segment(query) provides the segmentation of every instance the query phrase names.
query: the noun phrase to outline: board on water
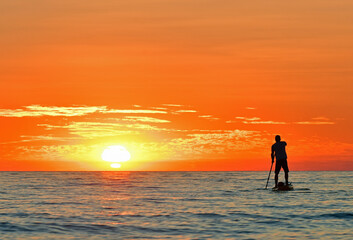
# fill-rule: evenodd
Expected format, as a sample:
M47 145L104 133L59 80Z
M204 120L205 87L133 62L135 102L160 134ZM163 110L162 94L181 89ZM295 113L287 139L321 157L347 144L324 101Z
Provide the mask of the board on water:
M294 190L294 186L293 188L292 184L290 184L288 185L280 186L272 188L273 191L289 191Z

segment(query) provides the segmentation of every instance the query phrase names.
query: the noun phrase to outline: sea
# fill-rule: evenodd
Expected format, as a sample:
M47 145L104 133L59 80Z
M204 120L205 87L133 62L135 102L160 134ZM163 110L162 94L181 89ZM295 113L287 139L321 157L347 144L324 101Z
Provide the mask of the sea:
M0 172L0 239L147 239L353 239L353 203L352 199L353 183L353 171L290 172L290 180L295 190L285 192L271 191L274 183L272 174L268 189L264 189L269 172L118 172ZM282 171L279 180L283 179Z

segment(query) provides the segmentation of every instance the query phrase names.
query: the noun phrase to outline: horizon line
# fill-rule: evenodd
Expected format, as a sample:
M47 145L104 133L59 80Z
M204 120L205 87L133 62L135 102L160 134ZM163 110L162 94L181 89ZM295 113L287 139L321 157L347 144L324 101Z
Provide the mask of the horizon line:
M199 170L201 171L193 170L136 170L126 171L106 170L30 170L32 171L24 170L12 170L14 171L8 170L0 170L0 172L268 172L270 171L262 170L211 170ZM289 172L353 172L353 170L293 170Z

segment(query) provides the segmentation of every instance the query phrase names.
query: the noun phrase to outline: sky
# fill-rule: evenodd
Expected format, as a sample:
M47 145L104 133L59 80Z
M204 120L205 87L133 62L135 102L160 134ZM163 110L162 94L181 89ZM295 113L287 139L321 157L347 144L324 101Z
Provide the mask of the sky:
M335 1L319 0L278 1L196 0L133 0L127 1L105 0L52 0L10 1L0 0L0 171L86 171L114 170L100 156L108 146L118 145L125 147L132 157L117 170L130 171L203 171L268 170L270 166L270 151L276 134L280 134L287 143L289 170L353 170L353 2L348 0Z

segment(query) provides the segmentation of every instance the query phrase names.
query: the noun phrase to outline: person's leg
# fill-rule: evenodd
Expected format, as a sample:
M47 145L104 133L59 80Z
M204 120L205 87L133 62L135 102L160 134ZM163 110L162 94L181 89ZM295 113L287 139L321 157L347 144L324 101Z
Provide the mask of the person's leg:
M285 173L285 178L286 184L287 186L289 182L288 181L289 173L288 175L289 170L288 167L287 160L286 158L283 162L283 166L282 166Z
M274 177L275 181L275 187L277 187L278 183L278 175L280 171L281 167L281 162L276 159L275 174L275 179Z
M288 174L289 175L287 170L286 172L285 170L285 177L286 185L288 185L288 176L289 178Z

